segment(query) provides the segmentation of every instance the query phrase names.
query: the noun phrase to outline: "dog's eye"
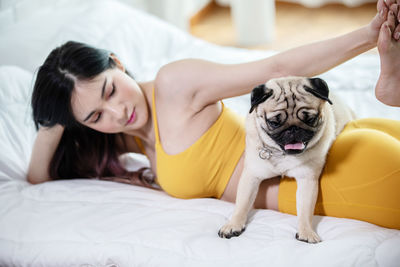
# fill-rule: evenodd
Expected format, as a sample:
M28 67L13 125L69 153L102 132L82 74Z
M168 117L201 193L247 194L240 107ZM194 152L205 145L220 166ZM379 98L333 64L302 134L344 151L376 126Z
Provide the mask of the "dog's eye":
M276 128L280 127L280 122L272 120L268 120L267 118L266 122L267 120L267 124L273 129L277 129Z
M307 124L311 126L315 126L316 122L317 122L318 116L307 116L304 121Z
M314 127L317 122L318 118L318 114L311 114L308 112L304 111L301 113L301 117L303 118L300 118L303 122L310 126Z

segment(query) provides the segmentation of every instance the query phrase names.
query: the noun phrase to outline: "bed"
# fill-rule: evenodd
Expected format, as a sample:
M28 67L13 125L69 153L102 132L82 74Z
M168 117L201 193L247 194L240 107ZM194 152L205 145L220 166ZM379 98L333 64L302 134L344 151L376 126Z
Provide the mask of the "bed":
M49 182L30 186L25 177L36 132L31 117L29 102L35 71L53 47L71 39L113 50L139 81L153 79L157 69L165 63L187 57L196 57L226 63L244 62L272 55L275 51L254 51L213 45L195 38L152 16L111 0L65 1L49 1L34 12L21 12L18 19L0 28L0 266L268 266L400 266L400 231L381 227L361 221L315 215L313 223L323 242L313 245L298 241L294 238L297 220L295 216L268 210L253 210L247 230L238 238L222 239L216 234L233 212L234 204L214 199L176 199L160 191L119 183L96 180L79 179ZM400 118L400 110L382 105L374 99L373 88L379 74L379 58L374 54L365 54L321 76L354 110L358 117L373 117ZM241 114L245 115L249 107L249 95L225 100L226 104ZM148 164L147 160L139 155L126 154L121 159L127 168L133 170Z

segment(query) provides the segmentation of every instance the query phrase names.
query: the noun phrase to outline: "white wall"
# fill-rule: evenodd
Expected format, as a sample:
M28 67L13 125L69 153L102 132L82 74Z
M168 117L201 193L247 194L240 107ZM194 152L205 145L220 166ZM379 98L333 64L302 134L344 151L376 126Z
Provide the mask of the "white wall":
M153 14L175 25L184 30L189 30L189 26L190 18L208 4L212 0L118 0L126 4ZM17 21L19 17L28 16L36 10L46 6L56 6L58 1L67 1L65 0L0 0L0 28L5 25Z
M212 0L120 0L123 2L137 8L140 8L161 18L175 25L184 30L189 31L189 22L191 17L207 5Z

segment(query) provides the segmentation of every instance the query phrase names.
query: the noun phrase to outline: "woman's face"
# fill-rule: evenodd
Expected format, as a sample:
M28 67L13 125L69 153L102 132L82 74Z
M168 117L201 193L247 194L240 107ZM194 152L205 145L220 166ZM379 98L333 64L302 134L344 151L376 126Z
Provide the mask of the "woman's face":
M76 81L71 100L73 114L77 121L86 126L98 131L105 133L115 133L126 132L138 129L144 126L148 119L148 109L146 100L144 95L138 84L119 67L106 70L90 81Z

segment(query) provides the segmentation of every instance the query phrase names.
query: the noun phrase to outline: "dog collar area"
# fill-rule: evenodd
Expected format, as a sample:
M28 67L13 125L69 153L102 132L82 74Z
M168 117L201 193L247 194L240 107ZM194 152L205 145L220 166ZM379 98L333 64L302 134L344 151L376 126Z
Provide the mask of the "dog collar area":
M259 157L264 160L266 160L270 159L273 155L276 156L283 156L286 154L283 152L278 150L274 151L271 149L267 147L263 146L264 147L259 148Z

